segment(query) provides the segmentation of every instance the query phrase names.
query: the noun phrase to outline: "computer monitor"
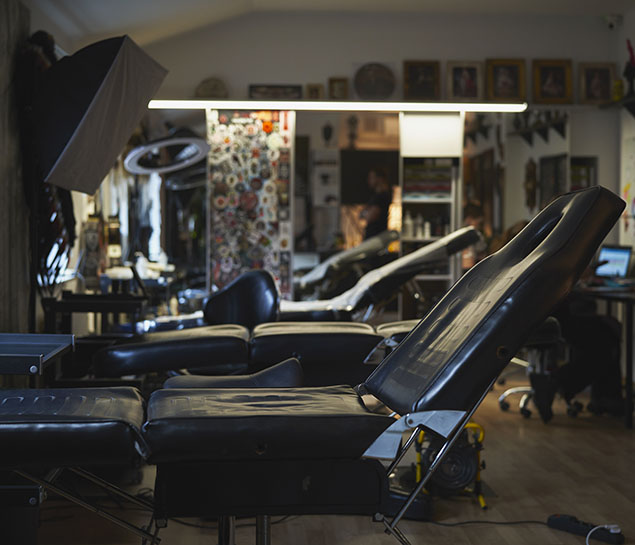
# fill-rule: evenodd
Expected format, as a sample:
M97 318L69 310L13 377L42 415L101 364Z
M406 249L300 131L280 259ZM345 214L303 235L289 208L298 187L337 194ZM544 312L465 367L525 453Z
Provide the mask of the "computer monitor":
M601 246L597 263L602 264L596 268L595 275L608 278L625 278L629 271L629 267L632 250L631 246Z

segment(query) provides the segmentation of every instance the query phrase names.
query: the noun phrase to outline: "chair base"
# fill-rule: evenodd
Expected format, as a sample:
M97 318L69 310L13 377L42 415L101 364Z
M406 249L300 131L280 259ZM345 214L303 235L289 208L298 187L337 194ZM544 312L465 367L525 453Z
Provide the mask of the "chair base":
M155 517L161 519L184 516L240 516L318 514L374 514L381 511L388 496L388 482L384 466L376 460L329 460L286 460L240 461L162 464L158 464L155 488Z

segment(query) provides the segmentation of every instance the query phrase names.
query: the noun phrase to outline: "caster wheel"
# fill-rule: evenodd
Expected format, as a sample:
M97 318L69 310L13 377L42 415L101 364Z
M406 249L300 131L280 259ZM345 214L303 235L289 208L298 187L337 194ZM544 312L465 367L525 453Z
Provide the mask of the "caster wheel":
M531 410L524 408L520 410L520 412L523 417L527 419L530 418L532 413Z
M510 404L506 401L500 401L499 404L500 409L505 412L509 410L510 406Z

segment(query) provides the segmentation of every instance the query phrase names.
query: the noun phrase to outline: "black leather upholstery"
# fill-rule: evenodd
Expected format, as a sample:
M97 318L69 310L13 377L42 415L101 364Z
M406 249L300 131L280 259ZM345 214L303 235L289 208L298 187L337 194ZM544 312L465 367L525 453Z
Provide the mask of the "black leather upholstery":
M376 258L386 252L391 242L399 239L399 233L394 230L387 230L361 242L356 247L341 251L333 255L300 277L294 280L294 290L305 290L318 283L329 284L321 286L319 292L326 290L333 291L335 296L351 286L344 287L337 291L338 280L344 280L343 276L355 266Z
M443 409L468 409L476 404L489 385L525 341L531 330L544 320L557 303L568 293L623 210L624 202L605 188L596 187L560 197L546 208L506 246L468 271L401 344L384 360L362 387L400 415L420 410Z
M170 389L154 391L149 401L147 422L144 426L144 435L153 454L150 459L153 463L187 461L317 459L358 458L382 431L393 422L393 418L368 412L363 406L357 393L348 386L331 386L319 388L279 389Z
M302 322L317 321L324 322L328 321L337 322L351 322L353 319L352 309L339 309L331 308L309 309L305 310L301 309L293 310L284 309L279 312L279 317L281 321L288 322Z
M164 389L152 393L142 434L150 453L148 460L159 464L156 488L157 512L165 514L250 514L348 512L374 512L386 497L387 477L378 462L359 459L369 445L394 421L391 417L374 414L362 406L358 392L344 385L318 388L286 389ZM361 386L399 414L432 409L472 410L531 331L568 292L623 209L625 203L606 190L597 187L559 198L542 212L512 242L468 272ZM6 468L37 463L54 466L120 461L133 455L135 444L142 445L137 430L143 416L141 402L135 389L103 389L3 391L0 395L0 464ZM248 467L238 486L228 473ZM346 482L341 495L337 484Z
M276 321L278 317L279 295L275 281L271 274L264 270L253 270L242 274L224 288L209 296L204 308L205 321L210 325L223 324L238 324L251 329L259 323Z
M401 342L419 322L421 320L414 319L409 320L404 320L382 324L376 327L377 333L386 339L390 339L397 343Z
M137 455L134 444L144 447L140 432L144 419L143 403L139 392L132 388L121 388L0 390L0 468L39 466L51 468L77 465L130 464Z
M447 263L447 257L477 242L481 235L472 227L463 227L433 242L363 275L353 287L337 296L330 299L309 301L281 301L279 317L281 321L301 321L318 320L322 321L341 320L351 320L354 313L360 313L372 304L376 305L388 302L402 285L418 274L441 262Z
M354 386L367 378L373 368L363 363L364 359L382 339L369 324L358 323L314 322L279 322L258 325L252 332L250 369L263 369L275 362L290 357L298 357L304 370L305 384L312 386L323 386L335 384L347 384Z
M244 375L222 376L182 375L172 377L166 380L163 386L165 388L258 388L267 387L286 388L303 386L303 371L299 361L295 358L291 358L253 374Z
M240 325L223 325L195 328L178 331L168 331L146 334L140 337L135 337L131 341L101 349L93 357L93 365L96 375L104 377L115 377L186 368L201 373L230 374L247 370L249 331Z

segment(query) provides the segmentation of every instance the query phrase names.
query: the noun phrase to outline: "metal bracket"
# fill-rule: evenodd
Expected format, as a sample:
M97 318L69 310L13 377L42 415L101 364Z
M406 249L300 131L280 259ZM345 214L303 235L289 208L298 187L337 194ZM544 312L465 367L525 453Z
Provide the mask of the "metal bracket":
M363 455L364 457L391 460L396 457L401 443L403 434L407 431L417 428L424 428L447 438L465 418L467 412L454 410L438 410L434 411L417 412L408 414L397 420L386 429L367 449Z

